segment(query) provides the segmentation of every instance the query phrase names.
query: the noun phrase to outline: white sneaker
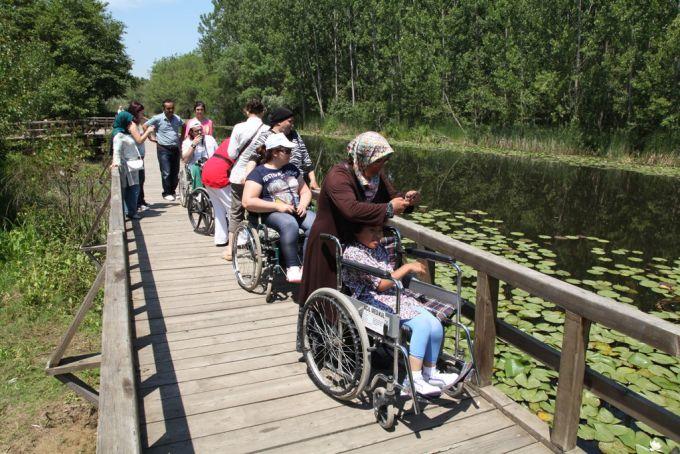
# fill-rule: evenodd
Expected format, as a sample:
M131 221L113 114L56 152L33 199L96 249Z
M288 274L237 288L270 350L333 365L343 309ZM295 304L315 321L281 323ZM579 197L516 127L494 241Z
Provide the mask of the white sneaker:
M416 393L422 396L429 397L436 397L442 394L440 388L429 383L422 377L414 378L414 385ZM404 391L403 391L406 395L411 396L411 390L410 383L408 377L403 380L402 386L404 386Z
M432 375L427 375L425 371L423 371L423 377L429 384L437 387L440 389L447 389L454 385L458 382L459 374L455 373L444 373L434 369L431 374Z
M302 276L302 274L301 267L297 266L292 266L287 269L286 276L287 281L293 283L297 283L301 282Z
M147 205L146 205L143 204L138 207L138 211L146 211L150 209L151 208Z
M176 198L172 195L167 195L163 197L165 200L171 201L174 201L175 199Z

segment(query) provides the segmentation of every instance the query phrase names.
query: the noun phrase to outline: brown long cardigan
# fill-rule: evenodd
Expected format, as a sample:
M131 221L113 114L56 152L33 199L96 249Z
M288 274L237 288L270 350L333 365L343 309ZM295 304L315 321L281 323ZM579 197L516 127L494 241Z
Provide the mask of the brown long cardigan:
M343 244L352 239L352 224L381 224L386 220L387 202L400 195L381 171L380 176L380 183L373 201L367 203L363 189L358 181L350 164L346 162L333 166L324 179L318 201L318 207L315 221L310 231L303 267L303 276L297 302L302 305L311 293L322 287L336 288L336 274L335 251L333 245L320 239L320 233L328 233L340 238Z

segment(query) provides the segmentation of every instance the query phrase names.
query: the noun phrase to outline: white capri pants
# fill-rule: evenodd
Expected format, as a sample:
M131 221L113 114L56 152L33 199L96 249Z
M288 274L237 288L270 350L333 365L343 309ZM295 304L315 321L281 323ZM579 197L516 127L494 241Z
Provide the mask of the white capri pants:
M214 244L222 244L227 243L228 237L228 216L231 204L231 190L229 186L218 189L205 186L213 206L215 218L215 223Z

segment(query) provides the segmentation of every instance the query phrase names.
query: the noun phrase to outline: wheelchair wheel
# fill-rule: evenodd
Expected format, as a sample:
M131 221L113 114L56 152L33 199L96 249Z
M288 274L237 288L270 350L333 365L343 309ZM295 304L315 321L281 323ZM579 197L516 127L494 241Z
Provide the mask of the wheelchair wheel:
M387 395L386 389L383 387L378 387L373 392L373 404L374 414L377 421L382 428L389 431L393 429L396 415L396 409L392 400Z
M193 230L197 233L205 235L210 235L214 233L214 219L213 208L207 192L202 188L197 188L192 191L187 200L187 208L188 214Z
M232 249L232 266L238 283L244 290L251 291L255 289L259 283L262 271L262 260L263 254L258 233L256 229L251 226L247 221L243 221L237 228L234 234L233 244L229 245Z
M186 166L182 165L179 172L179 179L178 190L180 203L182 207L186 207L188 198L190 194L191 190L190 188L191 186L189 177L187 173Z
M304 305L301 314L300 335L302 342L303 354L312 379L321 390L338 399L350 400L356 397L363 391L370 374L369 345L366 331L358 312L347 296L334 289L323 288L312 293Z

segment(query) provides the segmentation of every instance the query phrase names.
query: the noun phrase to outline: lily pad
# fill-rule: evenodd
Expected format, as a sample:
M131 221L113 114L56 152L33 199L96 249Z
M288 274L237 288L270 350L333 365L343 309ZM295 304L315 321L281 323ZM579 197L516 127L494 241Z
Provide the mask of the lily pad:
M668 355L657 353L649 353L649 358L654 362L658 364L667 365L675 364L679 361L677 359L672 357Z
M610 411L603 407L601 407L598 412L596 419L600 422L608 424L612 424L616 422L617 420L613 414Z
M628 362L636 366L643 368L647 368L652 364L648 357L641 353L636 352L627 358Z
M532 389L522 389L520 392L522 399L528 402L541 402L547 400L548 396L546 392L542 390Z
M628 454L629 450L620 440L616 439L611 442L602 442L598 443L598 447L601 453L606 454Z
M522 361L516 358L507 358L505 362L505 372L506 376L511 378L516 376L524 372L525 366Z

